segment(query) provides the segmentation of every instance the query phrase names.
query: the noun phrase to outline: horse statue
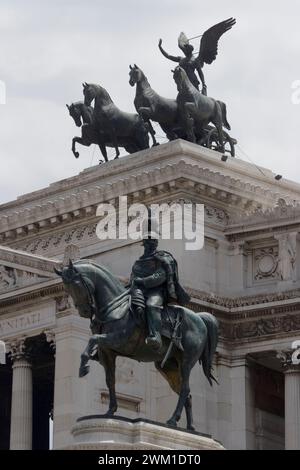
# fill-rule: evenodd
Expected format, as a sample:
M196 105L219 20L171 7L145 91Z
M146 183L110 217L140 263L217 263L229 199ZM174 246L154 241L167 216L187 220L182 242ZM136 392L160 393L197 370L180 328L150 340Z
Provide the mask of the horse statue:
M185 124L185 128L189 141L197 143L196 134L201 134L206 127L211 123L215 126L218 136L220 152L224 154L225 150L224 143L223 126L229 130L231 129L227 119L227 112L225 103L206 96L199 92L190 81L186 72L182 67L178 66L173 70L173 77L178 89L177 101L182 118Z
M92 101L95 100L93 115L93 124L96 130L100 129L104 136L108 136L116 151L115 159L120 156L119 146L123 146L128 145L136 151L143 150L149 148L149 144L148 129L143 120L138 114L127 113L120 110L113 102L109 94L104 88L99 85L83 83L84 105L91 106ZM101 144L106 145L104 139Z
M191 370L197 362L202 363L204 374L212 385L212 360L216 349L218 336L218 323L214 316L208 313L195 313L187 308L173 305L168 305L162 315L162 346L159 350L155 350L144 341L147 336L147 329L145 318L138 316L132 309L130 299L130 293L112 273L104 267L88 260L72 261L61 270L54 270L62 278L66 292L71 296L80 316L91 319L92 335L85 350L82 354L79 375L83 378L89 371L88 360L95 359L104 366L107 386L109 390L109 408L105 416L110 417L117 411L117 403L115 389L115 362L118 355L136 360L140 362L154 362L157 369L168 382L173 391L179 395L176 409L166 424L175 427L185 406L187 422L187 429L194 430L189 382ZM180 313L181 342L183 350L174 346L170 347L173 343L174 323Z
M72 140L72 151L76 159L79 157L79 153L76 149L76 143L86 146L94 144L98 145L106 163L108 161L106 147L113 147L114 145L109 136L108 133L104 133L93 125L93 114L94 110L92 106L86 106L83 101L79 101L66 106L77 127L81 127L81 137L75 136ZM122 144L128 153L133 153L139 150L138 146L133 143L122 140ZM98 163L102 163L101 159Z
M143 71L134 63L134 66L129 66L130 70L129 75L129 84L132 86L136 85L136 93L134 101L134 104L137 111L148 125L153 142L153 146L157 145L157 142L155 138L155 133L150 120L157 121L169 140L173 140L177 138L184 138L183 130L180 124L180 117L178 111L178 106L175 99L171 99L163 98L152 89Z

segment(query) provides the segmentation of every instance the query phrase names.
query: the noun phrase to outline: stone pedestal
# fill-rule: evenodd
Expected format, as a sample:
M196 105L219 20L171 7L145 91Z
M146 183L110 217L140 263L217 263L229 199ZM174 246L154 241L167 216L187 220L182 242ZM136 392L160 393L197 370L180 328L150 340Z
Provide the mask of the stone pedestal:
M213 440L210 436L193 432L168 427L164 425L141 419L131 419L121 417L107 418L100 416L87 416L78 420L72 431L74 439L74 444L64 447L64 449L75 450L156 450L224 450L224 448L220 443Z

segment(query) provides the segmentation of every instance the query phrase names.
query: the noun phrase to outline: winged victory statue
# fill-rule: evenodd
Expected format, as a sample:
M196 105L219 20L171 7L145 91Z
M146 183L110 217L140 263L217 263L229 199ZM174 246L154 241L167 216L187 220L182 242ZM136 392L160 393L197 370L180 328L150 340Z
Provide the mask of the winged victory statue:
M205 81L203 70L204 64L211 64L216 59L218 52L218 41L222 35L233 27L236 22L235 18L230 18L217 24L206 30L202 36L198 55L193 52L194 48L190 43L185 33L181 32L178 39L178 46L184 52L184 57L180 56L173 56L168 54L162 47L162 39L159 40L159 48L162 54L167 58L172 61L179 63L179 66L185 70L191 83L199 90L199 83L201 82L202 88L202 94L207 95L207 87ZM200 82L197 76L196 71L200 79Z

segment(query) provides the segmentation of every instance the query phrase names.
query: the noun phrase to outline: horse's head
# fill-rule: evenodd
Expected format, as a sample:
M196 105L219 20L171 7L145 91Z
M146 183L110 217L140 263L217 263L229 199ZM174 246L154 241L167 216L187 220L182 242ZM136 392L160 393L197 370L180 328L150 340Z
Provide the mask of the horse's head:
M92 84L89 84L85 82L81 85L83 85L84 103L86 106L90 106L92 102L95 98L97 94L96 85Z
M93 314L99 315L98 309L102 309L114 299L125 291L124 285L104 267L92 262L88 260L75 261L74 265L71 260L68 266L60 270L55 269L55 272L62 278L66 292L71 296L78 311L80 316L86 318L91 318Z
M75 266L70 259L69 265L61 270L61 271L54 268L55 272L62 278L66 292L71 296L78 311L80 316L86 318L90 318L93 312L94 306L94 294L95 288L89 277L85 276L83 272L81 272L81 266Z
M132 87L133 86L141 81L144 75L141 69L135 64L134 64L133 68L130 64L129 68L130 68L129 74L130 80L129 78L129 83Z
M171 71L173 74L173 78L177 86L178 90L180 90L187 76L185 71L182 67L178 66L173 70Z
M70 105L66 104L66 106L68 110L70 115L73 119L77 127L81 127L82 125L81 114L81 110L79 104L80 103L73 103Z
M85 82L84 84L83 82L84 105L89 106L91 106L92 101L98 99L99 99L99 102L103 104L107 104L112 103L111 97L108 93L105 88L104 88L99 85L93 84L89 84Z

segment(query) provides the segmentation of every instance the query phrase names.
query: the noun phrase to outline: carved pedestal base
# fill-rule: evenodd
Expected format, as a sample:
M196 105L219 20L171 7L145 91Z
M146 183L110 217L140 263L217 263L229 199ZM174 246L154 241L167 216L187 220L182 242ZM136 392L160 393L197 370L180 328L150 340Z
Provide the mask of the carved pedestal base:
M74 438L74 444L68 446L63 449L76 450L147 450L151 449L182 450L220 450L224 449L222 445L212 439L207 435L172 428L156 423L141 419L132 420L120 417L116 417L108 419L102 416L89 416L80 418L72 430Z

